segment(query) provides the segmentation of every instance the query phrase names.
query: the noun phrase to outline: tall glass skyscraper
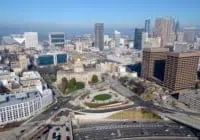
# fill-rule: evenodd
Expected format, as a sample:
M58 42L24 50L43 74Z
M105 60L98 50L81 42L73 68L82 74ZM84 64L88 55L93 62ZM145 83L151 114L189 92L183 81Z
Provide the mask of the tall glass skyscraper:
M146 31L149 35L150 31L150 19L146 19L148 20L145 20L145 33Z
M142 28L136 28L135 30L134 43L134 48L138 50L141 50L142 48L142 34L145 30Z
M96 23L95 26L95 47L99 48L100 51L103 51L104 49L104 24L102 23Z
M178 20L177 19L175 26L175 33L176 33L180 32L180 25Z

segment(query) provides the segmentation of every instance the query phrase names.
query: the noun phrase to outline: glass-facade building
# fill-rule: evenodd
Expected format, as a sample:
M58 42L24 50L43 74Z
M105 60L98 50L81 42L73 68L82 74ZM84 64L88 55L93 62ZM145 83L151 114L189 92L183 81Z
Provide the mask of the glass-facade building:
M42 55L44 56L39 56L37 60L37 63L39 66L52 65L54 64L54 56L52 55Z
M59 64L67 62L67 54L58 54L57 57L57 64Z
M68 57L67 53L61 53L57 52L55 53L51 53L45 54L35 55L35 59L34 62L36 66L45 66L54 65L66 63L68 61Z
M135 30L134 43L134 48L138 50L141 50L142 48L142 34L144 31L144 29L140 28L142 29L136 28Z
M53 32L55 33L50 33L49 36L49 40L50 46L55 47L64 47L65 41L65 34L61 32L59 33Z

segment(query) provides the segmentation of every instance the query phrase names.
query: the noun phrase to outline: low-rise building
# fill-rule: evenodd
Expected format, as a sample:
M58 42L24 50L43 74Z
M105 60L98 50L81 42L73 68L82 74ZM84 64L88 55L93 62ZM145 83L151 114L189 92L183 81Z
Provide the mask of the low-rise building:
M66 63L68 60L68 54L64 52L48 52L50 53L40 54L36 54L34 57L34 62L35 66L43 67L53 65L57 65Z
M200 90L185 90L183 93L179 94L179 101L185 104L191 109L195 111L200 111Z
M14 72L10 72L5 70L4 71L0 71L0 81L3 85L4 87L8 88L11 92L16 93L24 92L27 91L36 89L41 92L43 91L43 87L46 87L44 83L42 83L42 79L40 75L37 71L33 71L23 72L22 77L17 76Z
M26 92L22 92L17 94L9 94L1 95L0 98L0 125L5 125L3 124L11 123L17 121L21 121L25 120L34 115L42 111L44 107L52 103L53 99L53 95L51 90L49 89L47 89L42 92L35 90Z

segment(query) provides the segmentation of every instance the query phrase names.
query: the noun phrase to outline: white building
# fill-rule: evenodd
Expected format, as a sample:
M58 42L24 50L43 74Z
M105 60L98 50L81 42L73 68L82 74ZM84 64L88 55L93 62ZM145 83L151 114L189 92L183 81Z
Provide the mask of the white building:
M44 108L45 107L53 102L53 95L51 90L49 89L47 89L42 92L42 93L38 91L37 90L33 91L24 92L16 94L10 94L0 95L0 125L3 125L8 123L12 123L12 122L25 120L34 115L42 111Z
M147 32L143 32L142 35L142 48L156 48L161 47L161 37L148 37L148 33Z
M40 75L37 71L33 71L25 72L22 74L22 77L17 76L14 72L5 71L4 69L4 71L0 71L0 81L2 84L4 86L9 89L12 93L18 93L27 91L32 90L37 90L41 92L43 92L43 86L45 86L46 85L42 83L41 79L42 79Z
M178 32L177 35L177 41L179 42L183 42L184 40L184 32Z
M173 49L174 52L187 52L188 50L188 43L186 42L174 42Z
M81 53L82 53L83 47L83 45L80 41L75 43L75 48L76 52Z
M24 33L25 43L25 47L28 48L37 48L38 46L38 33L36 32L26 32Z

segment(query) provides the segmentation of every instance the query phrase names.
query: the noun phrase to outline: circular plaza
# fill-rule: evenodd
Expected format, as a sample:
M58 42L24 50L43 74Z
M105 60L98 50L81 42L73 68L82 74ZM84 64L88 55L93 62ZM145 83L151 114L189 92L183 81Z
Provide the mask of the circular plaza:
M78 104L80 107L91 110L102 109L107 109L121 107L119 106L133 105L134 103L128 99L121 95L117 92L109 88L105 89L101 88L103 89L99 89L91 90L76 97L76 98L73 102L75 103L73 104Z

